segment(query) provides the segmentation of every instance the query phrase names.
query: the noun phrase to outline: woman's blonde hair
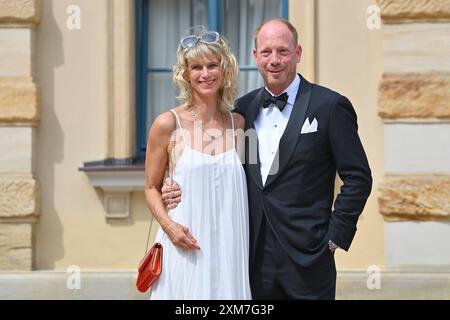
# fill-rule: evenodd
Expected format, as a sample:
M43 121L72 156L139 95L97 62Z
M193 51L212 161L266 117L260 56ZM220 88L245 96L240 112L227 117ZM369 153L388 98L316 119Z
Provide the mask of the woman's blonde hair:
M196 59L200 57L210 57L214 55L218 56L220 61L220 69L223 75L222 83L219 89L219 98L218 102L219 110L224 111L229 111L233 109L234 101L236 97L238 89L238 65L235 57L229 48L227 41L221 35L217 42L210 43L206 43L199 41L191 47L184 49L180 43L177 53L177 62L173 68L173 81L180 89L180 94L177 98L181 103L185 104L189 107L193 107L193 98L192 89L189 81L188 72L188 59Z

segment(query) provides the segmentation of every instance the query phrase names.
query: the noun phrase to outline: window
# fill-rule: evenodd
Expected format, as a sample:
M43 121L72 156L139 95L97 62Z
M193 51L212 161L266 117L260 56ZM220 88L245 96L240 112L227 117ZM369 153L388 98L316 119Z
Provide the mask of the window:
M176 52L179 40L184 34L185 30L192 26L201 24L224 35L230 41L230 45L240 64L239 95L240 95L262 86L263 82L253 61L253 33L257 26L265 20L278 17L288 18L288 0L136 0L137 64L137 111L137 156L145 156L147 133L155 117L159 114L178 104L176 98L178 91L172 81L172 67L176 60Z

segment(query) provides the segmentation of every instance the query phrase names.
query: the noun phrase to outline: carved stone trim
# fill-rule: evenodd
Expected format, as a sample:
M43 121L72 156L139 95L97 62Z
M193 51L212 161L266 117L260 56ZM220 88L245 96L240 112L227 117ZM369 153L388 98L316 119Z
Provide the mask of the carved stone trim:
M12 78L6 77L8 78L0 78L0 123L30 123L36 126L40 118L40 100L37 86L33 81L31 77L18 77Z
M144 177L143 168L139 166L132 167L120 166L117 167L111 166L108 171L108 167L100 165L82 168L81 170L85 171L89 178L90 182L93 187L98 187L102 189L104 193L103 198L104 206L106 214L106 219L126 219L130 217L130 196L133 191L140 191L144 190L145 181Z
M450 21L450 0L377 0L378 5L380 6L382 19L388 23L394 23L412 21Z
M385 119L414 118L427 118L450 119L450 73L409 73L407 74L385 74L379 85L379 116Z
M384 180L379 187L380 194L378 200L381 213L386 221L405 221L446 220L450 220L450 176L435 176L431 175L429 176L386 176Z
M33 179L20 178L14 179L4 178L0 178L0 219L11 219L37 217L39 214L40 209L39 200L39 189L37 181Z
M28 26L35 27L40 23L41 7L42 3L41 0L0 0L0 25L13 26Z

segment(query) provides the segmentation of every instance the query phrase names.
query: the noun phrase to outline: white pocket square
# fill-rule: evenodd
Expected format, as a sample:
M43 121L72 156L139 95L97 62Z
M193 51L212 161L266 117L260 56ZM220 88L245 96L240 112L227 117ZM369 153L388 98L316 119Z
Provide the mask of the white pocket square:
M315 117L311 123L310 124L309 118L306 118L301 130L301 134L304 134L316 132L318 131L318 122Z

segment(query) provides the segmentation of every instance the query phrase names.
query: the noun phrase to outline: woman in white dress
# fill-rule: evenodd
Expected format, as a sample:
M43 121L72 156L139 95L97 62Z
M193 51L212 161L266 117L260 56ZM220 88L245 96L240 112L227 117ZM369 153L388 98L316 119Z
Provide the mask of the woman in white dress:
M179 99L182 104L156 117L149 133L145 166L146 180L145 194L149 209L161 226L155 240L162 243L164 249L162 274L152 287L150 299L251 299L248 271L248 206L245 174L237 150L243 139L238 139L235 130L243 132L245 119L241 115L230 112L237 92L237 63L224 38L217 33L208 31L203 27L196 27L191 34L180 41L173 76L181 91ZM160 194L166 169L183 191L182 200L178 207L168 212Z

